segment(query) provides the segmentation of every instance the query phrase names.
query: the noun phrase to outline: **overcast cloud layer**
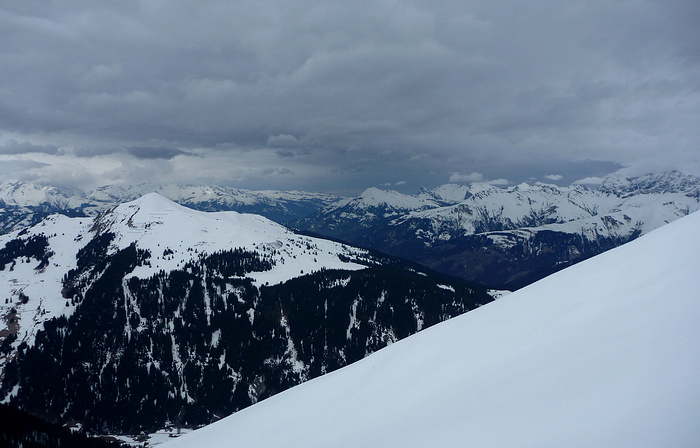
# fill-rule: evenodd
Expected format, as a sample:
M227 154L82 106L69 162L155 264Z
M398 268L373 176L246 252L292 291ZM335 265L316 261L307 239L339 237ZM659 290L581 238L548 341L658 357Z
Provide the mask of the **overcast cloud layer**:
M369 186L389 186L407 192L452 181L491 180L502 185L530 179L563 184L620 170L626 175L671 168L700 175L700 3L696 0L576 1L572 0L510 1L203 1L37 1L3 2L0 11L0 180L17 179L69 184L85 188L113 182L174 181L222 184L247 188L304 189L354 194Z

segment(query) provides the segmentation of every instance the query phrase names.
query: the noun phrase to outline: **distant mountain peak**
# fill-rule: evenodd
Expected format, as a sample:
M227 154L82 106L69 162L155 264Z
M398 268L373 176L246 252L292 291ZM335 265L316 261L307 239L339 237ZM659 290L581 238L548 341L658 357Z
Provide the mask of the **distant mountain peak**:
M392 205L399 205L403 203L413 196L403 194L393 190L384 190L374 187L370 187L362 192L359 197L363 204L369 206Z
M193 210L179 204L157 192L149 192L127 204L131 207L136 207L156 211L164 209L177 209L184 212Z
M436 200L434 196L425 194L417 195L410 195L401 193L394 190L385 190L374 187L370 187L355 198L338 201L325 209L328 210L349 210L353 213L363 214L367 209L384 209L390 214L394 214L398 211L405 211L419 209L430 208L436 206Z
M651 194L674 193L697 194L700 183L700 177L686 174L676 170L659 173L650 173L639 176L631 177L625 177L618 175L612 175L607 177L597 189L607 193L623 196L633 194Z

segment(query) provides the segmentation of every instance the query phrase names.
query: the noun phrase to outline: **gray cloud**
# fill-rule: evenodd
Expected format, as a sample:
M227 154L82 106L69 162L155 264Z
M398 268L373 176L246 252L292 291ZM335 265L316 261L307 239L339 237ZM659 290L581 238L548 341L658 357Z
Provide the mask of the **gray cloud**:
M76 0L51 3L7 2L0 7L0 62L0 139L14 139L16 144L0 146L0 155L63 154L100 159L109 156L126 167L125 155L137 161L167 164L147 175L183 176L248 186L353 191L386 182L388 172L400 172L406 191L447 181L455 173L482 173L485 179L542 180L553 172L563 176L561 182L604 175L614 169L654 167L661 153L666 166L700 173L698 118L700 112L699 2L689 0L608 2L543 1L532 3L477 1L336 2L263 0L257 3L212 1L204 5L178 0L166 3L127 1L102 5ZM201 155L200 172L189 175L178 155ZM267 176L263 186L255 175L264 169L284 176Z
M56 154L59 152L59 148L54 145L50 145L34 144L26 141L22 142L19 142L15 140L10 140L0 146L0 154L8 155L15 154L37 153L52 154Z
M287 158L288 157L293 157L297 154L295 152L288 150L284 149L286 150L279 150L275 153L281 157Z
M49 164L30 160L11 160L9 161L3 161L0 165L0 174L8 179L29 181L38 180L37 174L32 174L30 171L35 169L50 166Z
M295 172L287 168L266 168L261 171L261 174L267 176L278 176L293 175L294 173Z
M454 183L464 183L479 182L483 180L483 175L477 172L473 172L468 174L464 174L455 172L449 178L449 182Z
M281 135L269 136L267 139L267 146L281 146L285 147L296 146L300 143L297 138L291 135L287 134L279 134Z

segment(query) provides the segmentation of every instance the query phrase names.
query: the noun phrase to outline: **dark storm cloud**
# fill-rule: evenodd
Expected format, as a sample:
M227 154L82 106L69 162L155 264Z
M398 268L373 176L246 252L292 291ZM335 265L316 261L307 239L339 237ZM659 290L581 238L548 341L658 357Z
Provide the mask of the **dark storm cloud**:
M189 153L175 148L161 147L132 146L126 149L126 152L138 159L165 159L169 160L180 155L190 155Z
M181 173L177 155L198 154L213 165L196 165L209 173L192 173L193 178L210 177L218 170L244 182L264 171L278 188L356 189L405 180L404 189L445 182L455 174L481 173L485 179L523 180L561 174L561 182L601 175L599 166L614 170L622 166L656 167L661 152L665 161L682 169L700 170L697 154L700 135L696 121L700 113L700 7L697 0L590 2L544 0L536 2L450 1L273 1L248 2L126 1L106 4L75 0L49 3L31 1L6 3L0 6L0 134L30 144L0 154L35 154L33 136L42 135L42 146L55 137L55 155L66 145L74 156L122 157L124 152L142 163L168 163L167 167L143 172ZM400 178L386 178L392 171Z

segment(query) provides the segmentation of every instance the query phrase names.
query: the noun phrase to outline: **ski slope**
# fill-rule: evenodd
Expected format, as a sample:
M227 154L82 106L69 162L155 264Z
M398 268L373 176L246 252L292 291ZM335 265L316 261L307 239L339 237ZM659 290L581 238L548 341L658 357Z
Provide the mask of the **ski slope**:
M414 335L343 369L288 390L229 417L162 445L169 448L198 446L217 447L462 447L696 447L700 438L700 286L700 213L694 213L652 232L648 235L560 272L483 307Z

